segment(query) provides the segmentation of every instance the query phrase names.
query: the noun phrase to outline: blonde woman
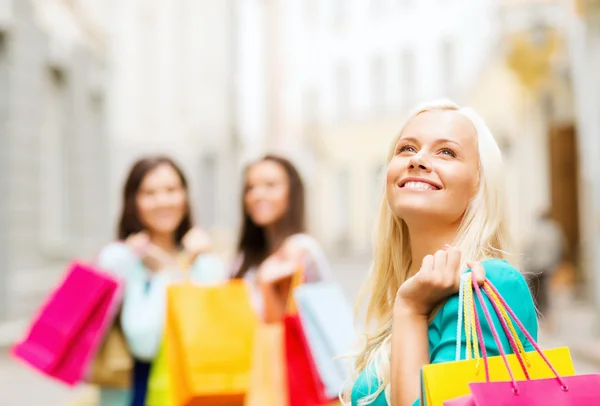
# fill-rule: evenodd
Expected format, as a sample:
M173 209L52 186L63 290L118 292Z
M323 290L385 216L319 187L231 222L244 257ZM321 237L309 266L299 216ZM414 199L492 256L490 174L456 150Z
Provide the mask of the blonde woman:
M456 352L458 286L461 273L471 269L480 283L487 277L499 290L533 337L537 339L537 318L531 295L525 280L506 260L509 243L505 212L502 158L500 150L485 123L472 109L459 107L451 102L441 101L427 104L416 110L394 140L389 153L384 194L377 226L373 266L364 291L369 299L366 317L367 334L355 361L355 380L343 397L346 405L406 406L419 404L421 368L426 364L454 361ZM489 327L483 322L483 331L488 354L498 355ZM463 332L461 355L465 357L465 341ZM508 341L504 340L504 347L508 349ZM497 328L502 327L496 318ZM526 345L526 350L534 349Z

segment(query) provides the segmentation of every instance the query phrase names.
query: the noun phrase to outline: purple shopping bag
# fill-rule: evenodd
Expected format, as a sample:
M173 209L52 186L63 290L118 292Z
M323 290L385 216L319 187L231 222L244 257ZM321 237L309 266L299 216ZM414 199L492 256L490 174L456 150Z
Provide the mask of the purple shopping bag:
M495 293L503 306L552 371L556 377L547 379L528 379L524 381L516 381L493 323L479 286L473 278L473 286L481 304L494 338L511 378L511 382L490 382L489 378L488 359L485 348L485 344L481 345L486 375L486 382L469 384L471 395L465 396L444 402L444 406L589 406L600 405L600 374L561 377L553 366L493 285L489 282L484 283L484 289L488 295ZM516 344L496 302L492 300L492 305L513 348L516 349ZM519 351L515 351L526 377L529 378L522 355ZM479 339L483 344L483 338L480 324L476 317L476 326Z
M81 381L111 322L116 314L122 293L119 280L110 274L99 271L88 265L73 262L69 268L64 279L51 294L34 319L25 338L13 347L12 354L43 373L69 385L73 385Z

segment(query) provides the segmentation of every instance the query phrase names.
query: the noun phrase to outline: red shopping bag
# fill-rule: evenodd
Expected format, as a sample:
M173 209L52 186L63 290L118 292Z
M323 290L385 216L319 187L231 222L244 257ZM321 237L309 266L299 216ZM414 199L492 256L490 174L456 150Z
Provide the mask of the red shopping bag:
M484 289L488 295L497 294L501 304L510 315L556 377L547 379L530 379L522 355L519 351L515 351L527 380L523 381L516 381L501 343L479 286L473 278L473 286L480 302L485 316L511 379L509 382L490 382L488 361L480 323L476 322L477 333L480 340L486 375L486 382L469 384L471 395L445 402L444 406L587 406L600 405L600 374L561 377L557 371L493 285L489 281L484 284ZM505 321L502 317L500 308L496 302L492 300L492 305L513 348L516 348L516 343Z
M99 346L116 314L122 293L118 279L104 272L98 271L91 266L80 263L73 263L69 268L64 279L49 297L36 316L25 338L13 347L12 354L43 373L72 386L82 380Z
M284 319L285 351L288 374L287 378L288 386L289 406L313 406L330 404L333 399L327 397L325 393L325 388L321 380L305 336L303 328L298 314L287 314Z

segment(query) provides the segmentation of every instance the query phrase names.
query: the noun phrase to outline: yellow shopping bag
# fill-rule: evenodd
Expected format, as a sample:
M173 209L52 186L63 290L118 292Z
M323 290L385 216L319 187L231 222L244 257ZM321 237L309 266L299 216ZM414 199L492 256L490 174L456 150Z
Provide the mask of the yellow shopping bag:
M170 389L169 375L168 370L166 354L166 340L164 340L157 355L152 364L151 369L145 403L148 406L172 406L173 404L172 393Z
M217 405L238 406L242 404L249 385L253 345L257 322L257 317L251 305L248 288L242 280L233 280L221 285L199 286L188 283L170 286L167 291L167 313L165 335L166 366L172 403L164 406L208 406Z
M482 360L469 360L427 365L423 367L422 373L424 402L423 406L443 406L443 402L470 394L469 383L474 382L485 382L485 369ZM544 351L545 355L561 376L574 376L575 372L569 349L565 347ZM527 367L531 379L551 378L555 376L545 362L536 351L526 353L529 363ZM490 378L491 382L510 381L510 377L501 356L489 357ZM507 356L508 360L517 380L524 380L525 378L516 355L512 354Z
M461 284L459 315L459 323L463 315L460 310L464 308L464 324L467 350L466 352L467 360L425 365L422 370L422 390L423 406L443 406L443 402L470 394L469 383L486 381L484 362L479 355L479 341L476 332L476 323L473 293L471 288L472 276L468 273ZM526 353L506 308L498 294L495 290L485 286L488 297L499 311L498 316L502 318L506 324L508 334L514 339L518 352L522 353L528 373L531 379L538 379L551 378L555 376L541 356L535 351ZM561 376L574 376L575 372L570 352L567 347L542 351ZM491 382L510 381L510 376L501 356L488 357L490 377ZM516 380L527 379L516 354L506 355Z

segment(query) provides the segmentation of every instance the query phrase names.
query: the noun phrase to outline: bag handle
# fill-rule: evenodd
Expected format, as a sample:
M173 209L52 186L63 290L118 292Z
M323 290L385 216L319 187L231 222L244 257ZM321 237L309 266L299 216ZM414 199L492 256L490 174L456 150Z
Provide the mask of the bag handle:
M488 280L483 287L484 291L489 295L493 294L497 296L499 300L503 307L514 320L518 327L520 331L524 334L526 338L532 345L536 351L542 358L548 366L559 381L562 384L566 385L555 368L553 366L531 335L523 325L514 312L506 302L504 298L500 294L496 287ZM498 305L492 300L492 304L496 312L498 311Z
M297 313L297 306L294 297L294 290L298 287L303 283L304 279L304 269L300 266L297 271L292 274L292 278L288 294L286 301L286 307L285 314L293 314Z
M510 317L505 307L500 300L499 295L495 292L490 290L486 290L486 294L494 306L495 310L499 310L501 313L503 321L502 326L507 338L509 334L513 338L516 348L513 346L513 342L509 340L512 349L515 354L519 353L522 357L525 364L529 367L531 367L531 363L522 341L518 334ZM486 289L487 284L484 284L484 289ZM527 372L525 372L526 376Z
M520 329L531 343L535 349L552 371L560 385L562 390L567 391L568 387L566 383L552 365L539 346L527 331L515 314L493 285L487 280L484 284L483 290L487 293L492 290L497 296L500 302L515 321ZM473 278L473 286L476 294L480 302L486 319L489 325L496 344L502 357L511 379L513 389L512 390L515 395L520 394L518 384L515 378L500 340L481 290L477 282ZM482 345L484 362L486 373L486 381L489 382L489 366L487 354L484 344ZM493 299L491 303L504 328L508 329L499 309ZM528 375L520 353L515 353L526 376ZM477 321L477 330L480 340L483 340L481 324ZM509 333L508 338L512 345L516 345L512 336ZM477 312L475 307L475 316L477 317Z
M456 346L456 361L461 359L462 330L463 324L465 329L466 344L466 359L472 359L471 354L473 354L473 358L479 360L478 339L473 321L473 307L471 303L473 299L473 291L471 288L471 283L472 273L464 273L461 277L459 292L459 303ZM519 352L523 357L526 365L530 367L531 363L523 344L515 328L511 319L506 310L499 300L498 295L492 291L488 295L489 301L494 301L501 312L502 317L508 326L508 332L506 329L504 333L512 335L516 344L516 348L509 342L514 353Z

